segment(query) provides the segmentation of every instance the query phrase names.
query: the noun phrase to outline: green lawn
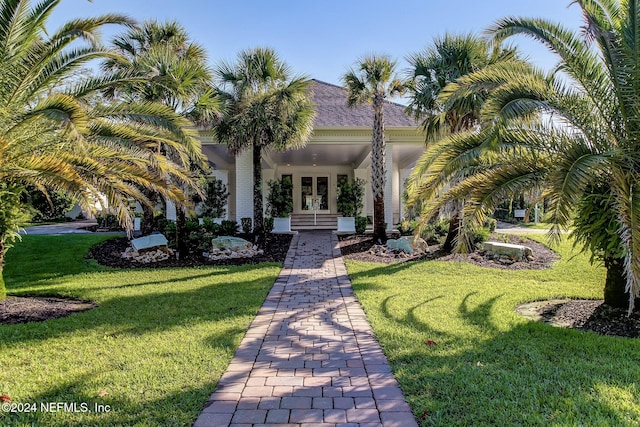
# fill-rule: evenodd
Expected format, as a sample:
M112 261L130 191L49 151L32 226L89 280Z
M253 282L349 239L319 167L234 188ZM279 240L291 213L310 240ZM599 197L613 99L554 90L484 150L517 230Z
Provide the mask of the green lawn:
M550 269L543 271L509 271L476 267L468 263L424 262L385 266L348 260L347 266L357 295L417 418L425 426L468 426L485 425L508 426L638 426L640 420L640 340L601 336L591 333L556 328L527 320L513 312L518 303L557 297L597 299L602 297L603 269L590 266L586 255L572 256L568 242L557 249L563 258Z
M0 414L0 426L39 426L187 426L194 421L230 360L245 331L257 312L279 272L280 266L276 264L242 267L155 269L126 271L105 269L82 257L90 246L106 238L92 235L68 236L26 236L8 254L5 276L9 294L66 295L98 302L98 309L46 322L17 325L0 325L0 394L8 393L16 403L37 403L39 412L32 414ZM89 403L90 407L97 403L111 406L110 413L41 413L39 405L45 402Z

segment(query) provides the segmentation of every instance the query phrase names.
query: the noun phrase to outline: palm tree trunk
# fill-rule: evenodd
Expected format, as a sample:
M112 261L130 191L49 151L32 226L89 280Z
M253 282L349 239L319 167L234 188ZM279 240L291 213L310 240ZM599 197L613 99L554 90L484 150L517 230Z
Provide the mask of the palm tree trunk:
M144 236L152 234L154 226L154 208L145 204L142 204L143 215L141 227L141 235ZM157 193L152 190L146 190L145 195L153 204L157 199Z
M5 242L6 236L0 236L0 302L6 298L6 291L4 279L3 274L5 251L7 250Z
M604 303L612 307L628 309L629 306L630 296L626 289L627 281L624 272L624 258L617 258L609 257L604 260L605 267L607 272L606 275L604 291ZM640 311L640 299L636 299L636 302L634 311Z
M254 233L256 242L261 241L263 236L263 194L262 187L261 146L254 144L253 147L253 171L254 189L253 193Z
M455 240L458 236L462 221L461 214L456 212L451 218L447 236L443 245L442 250L447 253L451 253L453 251Z
M385 226L385 212L384 191L386 178L385 163L384 119L383 114L383 105L384 99L376 95L373 102L374 108L374 122L372 144L372 188L374 203L374 223L373 238L375 243L379 241L383 243L387 241Z

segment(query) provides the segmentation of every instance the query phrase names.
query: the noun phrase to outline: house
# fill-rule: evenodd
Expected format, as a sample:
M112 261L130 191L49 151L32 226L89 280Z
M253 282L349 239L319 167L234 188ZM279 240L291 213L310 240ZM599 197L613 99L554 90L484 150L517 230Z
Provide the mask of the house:
M269 180L289 176L293 181L294 210L292 217L292 229L319 228L335 229L337 225L337 185L340 180L360 178L367 181L363 215L373 215L373 200L370 187L371 175L371 147L373 116L372 106L366 105L348 108L346 93L341 87L313 79L313 97L317 111L313 134L306 148L282 152L272 151L263 154L263 189L267 193ZM403 215L402 195L403 185L416 161L424 149L424 139L418 130L416 121L404 113L404 106L389 102L384 109L386 148L385 221L390 229ZM230 155L225 145L217 144L212 131L201 131L203 150L215 168L215 176L227 184L230 194L227 212L228 218L239 222L242 217L253 217L253 200L252 157L250 149L236 157Z

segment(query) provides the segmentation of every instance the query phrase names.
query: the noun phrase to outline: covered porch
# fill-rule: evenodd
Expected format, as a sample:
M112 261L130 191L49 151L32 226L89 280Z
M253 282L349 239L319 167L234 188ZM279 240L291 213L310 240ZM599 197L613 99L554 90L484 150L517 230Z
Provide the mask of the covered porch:
M293 184L294 210L292 216L292 229L336 229L338 213L337 207L338 183L344 179L351 181L358 178L366 181L363 216L373 216L373 201L371 191L371 129L320 127L315 129L312 139L305 148L281 152L271 151L263 154L263 189L266 212L266 198L269 180L289 177ZM423 151L424 143L422 137L415 128L398 128L388 127L386 131L386 164L385 221L389 229L402 218L404 211L402 196L404 183L417 159ZM215 167L215 176L228 186L230 194L227 212L228 218L240 222L240 218L249 217L253 219L253 176L251 151L247 151L234 158L228 152L226 146L217 144L211 134L202 134L203 150Z

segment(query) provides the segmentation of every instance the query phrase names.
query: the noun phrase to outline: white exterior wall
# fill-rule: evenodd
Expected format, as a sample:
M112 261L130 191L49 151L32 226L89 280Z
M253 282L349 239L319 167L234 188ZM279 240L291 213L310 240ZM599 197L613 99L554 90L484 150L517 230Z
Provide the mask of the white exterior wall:
M253 171L252 154L251 150L246 150L238 155L235 160L235 185L233 189L235 202L235 210L233 219L239 222L241 218L246 217L254 218L253 211Z

